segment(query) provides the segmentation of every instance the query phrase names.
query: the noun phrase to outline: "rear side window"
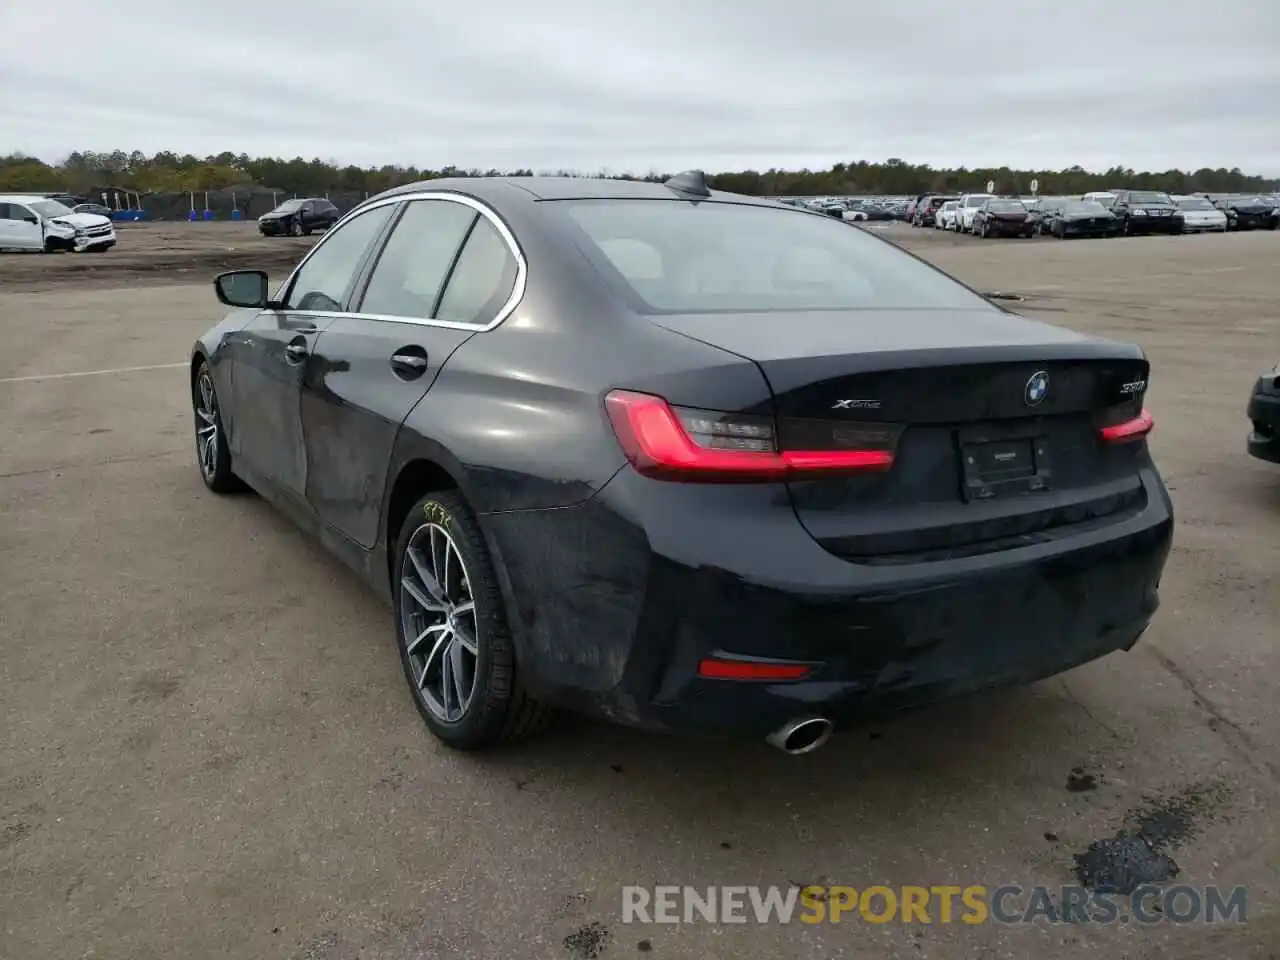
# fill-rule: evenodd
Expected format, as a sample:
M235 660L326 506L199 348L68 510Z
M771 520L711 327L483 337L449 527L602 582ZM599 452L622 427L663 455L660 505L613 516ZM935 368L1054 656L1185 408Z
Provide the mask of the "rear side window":
M394 209L394 205L384 205L361 213L327 235L297 272L285 301L285 309L328 312L340 311L356 273L371 245L382 229Z
M517 263L509 247L496 228L487 218L481 217L476 223L458 260L436 314L437 319L460 323L483 325L492 322L510 297L517 277Z
M410 202L383 249L371 274L359 310L363 313L426 319L434 318L442 289L469 229L478 216L471 207L447 200L419 200Z
M722 203L692 203L674 200L576 200L555 202L575 229L579 247L633 309L645 313L739 312L815 310L990 308L990 304L957 282L885 241L838 220L784 208Z

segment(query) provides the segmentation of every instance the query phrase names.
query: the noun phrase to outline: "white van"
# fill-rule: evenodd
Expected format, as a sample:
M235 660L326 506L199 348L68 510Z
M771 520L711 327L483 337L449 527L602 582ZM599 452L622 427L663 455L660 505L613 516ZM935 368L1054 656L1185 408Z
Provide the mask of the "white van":
M77 213L58 201L30 195L0 195L0 249L52 252L63 250L79 252L109 250L117 243L113 223L109 218L97 214Z

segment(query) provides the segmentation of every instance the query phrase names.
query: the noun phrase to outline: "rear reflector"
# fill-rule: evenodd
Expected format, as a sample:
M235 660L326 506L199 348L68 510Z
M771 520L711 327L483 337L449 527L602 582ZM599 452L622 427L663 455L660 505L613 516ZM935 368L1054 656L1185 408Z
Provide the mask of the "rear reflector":
M772 417L766 417L674 408L661 397L616 389L605 398L606 410L625 455L639 473L657 479L709 482L751 482L801 479L813 475L890 469L894 460L893 447L844 449L778 450ZM883 435L888 444L895 439L893 434Z
M806 664L784 663L707 658L699 662L698 675L702 678L736 680L797 680L803 678L812 672L812 667Z
M1130 420L1109 426L1102 427L1100 431L1101 437L1105 442L1116 443L1129 442L1144 438L1151 432L1154 426L1154 420L1149 411L1144 408L1139 416Z

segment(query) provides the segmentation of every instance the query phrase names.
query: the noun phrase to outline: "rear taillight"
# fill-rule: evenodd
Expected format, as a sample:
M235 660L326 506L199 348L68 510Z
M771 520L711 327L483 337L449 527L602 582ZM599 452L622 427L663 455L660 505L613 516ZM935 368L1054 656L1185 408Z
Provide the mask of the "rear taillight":
M1139 440L1150 434L1154 427L1154 420L1149 411L1143 409L1138 417L1112 425L1099 428L1102 441L1112 443L1121 443Z
M605 398L606 410L625 456L639 473L656 479L699 482L754 482L791 480L842 473L887 470L893 465L897 434L893 429L790 420L780 445L773 418L675 407L661 397L616 389ZM789 437L800 438L817 430L818 440L809 446L784 441ZM806 430L790 429L793 424L806 424Z

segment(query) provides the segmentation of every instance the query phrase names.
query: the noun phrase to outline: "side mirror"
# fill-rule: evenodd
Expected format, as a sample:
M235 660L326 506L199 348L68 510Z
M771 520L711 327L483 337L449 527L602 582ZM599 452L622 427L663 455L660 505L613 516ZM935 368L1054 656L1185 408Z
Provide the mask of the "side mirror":
M254 270L241 270L222 273L215 278L214 285L217 298L223 304L238 308L262 308L268 304L268 278L266 272Z
M28 215L23 217L23 221L35 225L39 225L40 220L37 216L33 215Z

